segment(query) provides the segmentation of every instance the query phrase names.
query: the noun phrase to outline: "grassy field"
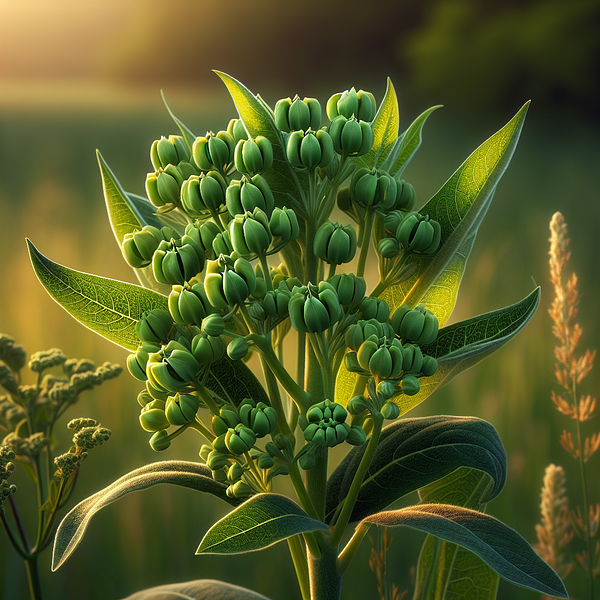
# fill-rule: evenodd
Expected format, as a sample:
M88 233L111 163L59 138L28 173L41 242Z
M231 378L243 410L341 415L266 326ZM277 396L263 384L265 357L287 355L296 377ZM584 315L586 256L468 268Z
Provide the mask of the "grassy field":
M543 285L542 303L536 316L520 336L482 364L458 377L416 409L413 415L440 414L474 415L489 420L497 429L509 455L508 483L502 494L487 509L534 543L541 484L545 466L550 462L565 465L572 504L579 503L576 463L561 449L558 439L567 420L555 411L549 397L554 385L551 325L547 312L552 298L547 269L548 223L554 211L562 211L570 227L572 264L580 278L582 347L596 347L600 338L598 269L600 208L597 164L600 157L596 127L570 116L553 124L536 118L534 105L512 164L500 185L473 252L452 322L517 302L538 285ZM106 218L94 150L98 147L127 190L142 194L145 174L150 169L149 148L153 140L176 131L157 98L155 107L111 109L83 108L68 114L57 106L45 112L7 103L0 108L0 219L3 251L0 263L0 330L16 338L30 352L58 346L69 356L124 363L127 353L78 325L47 296L35 278L28 261L24 239L29 236L41 252L69 267L132 282L135 277L122 259ZM215 499L186 490L161 487L133 495L98 515L78 551L58 573L49 573L49 555L42 563L43 580L49 591L48 600L120 598L147 586L199 578L222 579L251 588L273 598L301 598L290 582L294 567L281 546L250 555L229 557L193 556L199 541L215 518L225 515L225 506ZM109 444L93 452L82 471L75 499L80 500L138 465L165 458L196 459L198 440L184 435L163 456L152 452L138 423L137 383L126 373L94 393L88 393L66 417L92 416L114 431ZM513 106L499 121L470 123L448 110L435 112L426 127L424 145L404 175L417 189L419 207L437 190L473 149L508 121L520 106ZM175 112L198 134L223 128L235 112L224 94ZM390 575L402 590L410 588L410 567L416 564L422 536L398 530L390 552ZM0 537L0 599L25 598L24 570L4 537ZM369 546L365 543L356 565L347 576L344 598L376 598L375 580L368 567ZM537 594L502 584L499 599L534 599ZM573 598L585 599L577 569L566 582ZM593 395L599 382L600 368L589 375L584 391ZM600 498L600 478L592 476L592 500ZM598 475L598 455L589 464L589 473ZM19 503L29 482L19 479ZM69 446L67 430L57 442ZM403 116L406 125L416 113Z

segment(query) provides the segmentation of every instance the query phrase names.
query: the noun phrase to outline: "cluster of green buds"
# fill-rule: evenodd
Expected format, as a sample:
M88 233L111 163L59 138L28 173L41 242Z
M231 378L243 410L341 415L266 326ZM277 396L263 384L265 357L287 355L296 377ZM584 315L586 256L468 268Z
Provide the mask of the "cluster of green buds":
M407 254L430 255L436 252L440 244L441 238L441 226L439 222L417 212L404 213L398 210L394 210L387 215L384 220L384 228L390 235L381 239L379 243L379 250L381 255L386 258L396 257L401 251Z
M345 441L353 445L360 445L366 441L365 431L359 426L351 427L345 422L348 414L345 408L341 405L328 399L309 408L306 414L307 425L304 429L304 436L307 442L328 447L333 447ZM303 468L310 466L304 463Z
M8 479L15 469L15 465L11 461L15 459L15 453L8 447L4 445L0 445L0 512L3 511L3 505L6 499L17 491L16 485L8 483Z
M352 261L355 255L357 248L357 238L355 228L351 225L341 225L328 220L319 227L315 236L314 241L313 248L315 255L326 263L338 265Z
M434 342L437 337L439 326L438 320L436 316L422 305L418 305L416 308L412 309L407 305L403 304L394 311L391 320L391 325L398 336L403 342L411 342L419 345L430 344Z
M177 236L175 232L171 227L158 228L150 225L146 225L140 230L137 229L130 233L125 234L121 247L122 253L127 263L134 268L142 268L151 264L153 255L162 241L167 241Z
M158 282L167 285L182 285L198 274L203 270L205 258L202 246L190 235L184 235L181 239L162 240L152 257L152 268L154 276Z
M215 260L207 263L204 285L207 298L213 307L225 309L242 303L255 291L257 283L256 275L249 261L244 258L239 258L235 261L231 256L221 255Z
M227 174L233 164L235 145L235 141L233 135L227 131L219 131L216 135L212 131L203 136L196 139L192 147L192 153L194 161L199 169L203 171L209 171L216 170L223 174Z
M341 316L341 309L338 297L334 287L328 283L323 281L316 285L309 283L305 286L292 289L292 295L289 301L289 315L292 326L296 331L306 333L322 333L331 327Z
M271 143L265 136L258 136L253 139L241 140L236 144L234 156L235 167L241 174L252 175L259 174L272 166L273 162L273 151Z

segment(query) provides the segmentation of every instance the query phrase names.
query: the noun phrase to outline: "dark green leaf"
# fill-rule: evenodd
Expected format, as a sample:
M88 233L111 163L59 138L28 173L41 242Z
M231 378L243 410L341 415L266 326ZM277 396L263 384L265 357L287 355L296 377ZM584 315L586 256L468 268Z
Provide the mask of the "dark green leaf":
M398 137L399 119L398 103L394 87L390 79L388 78L385 96L379 108L376 116L372 124L374 136L374 142L370 151L365 155L353 159L357 164L357 168L365 167L369 169L374 168L380 168L390 153Z
M157 309L168 310L167 298L155 292L139 286L70 269L52 261L38 251L31 241L27 240L30 258L38 279L51 297L79 322L110 341L131 351L135 351L140 343L135 331L135 325L146 311Z
M441 105L436 105L423 112L409 127L402 135L398 137L383 166L384 169L397 178L401 177L402 173L413 157L420 146L422 141L422 130L427 119L431 113L441 107Z
M295 503L286 497L278 494L259 494L251 498L219 521L206 533L195 554L238 554L263 549L294 535L311 531L329 529L325 523L311 518Z
M308 183L306 173L299 173L293 170L286 158L281 133L276 127L273 115L262 99L256 96L237 80L222 72L215 71L227 87L246 129L251 137L261 135L269 139L273 148L273 166L262 174L268 182L274 195L277 206L290 206L301 215L306 216L304 197L304 190L308 189Z
M254 374L242 360L233 360L226 355L221 361L212 365L209 377L206 386L216 394L225 400L231 399L235 405L239 405L245 398L252 398L256 403L262 402L270 406L270 401L264 389L259 381Z
M427 293L445 273L449 266L459 270L459 276L453 278L453 285L458 287L472 243L467 241L473 239L488 209L498 182L508 166L518 141L528 107L528 102L509 123L475 150L434 196L418 211L424 215L428 215L440 223L442 230L441 248L432 256L424 257L413 256L408 260L417 264L417 271L410 279L385 290L381 295L388 303L392 310L404 303L414 306L422 302ZM453 311L456 294L455 290L450 294L444 294L438 298L433 292L428 295L427 302L442 324ZM458 263L454 257L458 252L463 256ZM438 285L438 291L444 290Z
M473 366L497 350L515 336L529 321L538 307L541 293L539 286L525 298L516 304L471 318L441 329L435 342L422 347L423 354L434 356L438 362L438 369L433 376L419 378L421 390L414 396L399 395L393 399L400 407L401 414L405 414L425 399L437 388L444 385L461 372Z
M158 586L134 593L123 600L270 600L262 595L242 587L215 580L197 580L188 582Z
M360 523L371 523L387 527L406 526L431 534L461 546L475 553L502 577L512 583L548 595L561 598L568 598L568 594L559 576L535 552L528 542L514 530L495 518L480 512L465 508L442 504L425 504L374 514L365 519Z
M59 568L73 552L80 542L92 517L101 509L131 492L144 490L159 484L167 483L210 493L235 506L239 504L239 500L229 498L226 494L227 486L214 480L210 468L198 463L182 461L162 461L147 465L131 472L117 480L112 484L81 502L68 513L59 526L55 539L52 564L53 571Z
M386 507L405 495L446 476L460 467L466 466L476 468L489 474L494 482L489 498L495 497L501 490L506 480L506 454L495 429L487 422L471 417L436 416L432 417L399 420L384 429L363 482L350 521L357 521ZM351 450L330 477L327 487L326 514L328 524L348 492L366 448L365 444Z
M416 584L413 600L438 600L442 598L473 598L477 600L495 600L499 581L499 575L475 554L464 548L441 539L432 535L428 535L423 545L418 562ZM487 473L463 467L420 490L419 495L423 504L440 503L480 510L485 506L482 502L488 497L489 489L493 483Z

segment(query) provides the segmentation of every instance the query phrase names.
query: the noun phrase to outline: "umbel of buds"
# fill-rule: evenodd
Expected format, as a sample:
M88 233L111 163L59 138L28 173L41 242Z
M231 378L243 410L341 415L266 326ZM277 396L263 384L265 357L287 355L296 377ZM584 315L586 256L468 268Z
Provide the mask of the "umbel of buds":
M289 313L292 326L301 333L321 333L325 331L339 319L341 315L340 304L335 289L328 282L320 282L318 286L310 283L300 288L294 288L289 303Z
M347 439L351 428L345 422L348 413L343 406L328 399L320 403L313 405L307 412L306 416L308 424L304 430L304 436L307 441L326 446L333 447L343 442Z
M357 238L355 229L350 225L343 226L338 223L333 224L329 219L319 227L315 236L313 247L315 255L327 263L338 265L352 261L355 255L357 247Z

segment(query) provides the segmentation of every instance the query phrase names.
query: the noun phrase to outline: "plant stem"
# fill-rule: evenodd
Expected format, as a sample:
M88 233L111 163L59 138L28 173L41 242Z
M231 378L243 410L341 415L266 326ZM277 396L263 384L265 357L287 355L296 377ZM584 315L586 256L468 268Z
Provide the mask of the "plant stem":
M9 497L9 502L11 506L11 510L22 542L24 551L29 553L29 544L21 521L18 512L14 499L11 494Z
M30 593L31 600L42 600L43 598L37 558L37 554L33 554L24 561L25 563Z
M288 544L293 563L296 571L297 577L303 600L311 600L310 593L310 584L306 551L301 537L296 535L287 539Z
M383 424L383 416L379 413L372 413L371 416L374 424L373 431L365 452L355 475L336 524L334 532L331 539L331 543L336 546L339 544L349 521L359 492L377 445Z
M357 527L353 535L345 547L339 555L338 560L338 571L342 574L345 572L353 558L360 545L360 544L368 532L370 527L370 523L363 523Z
M360 236L361 238L361 249L356 274L358 277L363 277L366 265L367 256L371 243L371 231L373 226L374 214L372 208L368 208L365 217L365 222Z
M329 536L320 531L316 533L320 542L321 554L318 558L312 555L308 556L309 564L310 585L311 597L314 600L340 600L341 596L342 576L339 572L337 566L337 547L331 543Z
M291 480L297 495L303 507L312 518L319 519L319 517L310 497L307 492L298 469L297 461L290 465L290 478Z
M25 560L27 555L19 543L15 538L6 519L4 512L0 510L0 519L2 523L8 538L17 553Z

